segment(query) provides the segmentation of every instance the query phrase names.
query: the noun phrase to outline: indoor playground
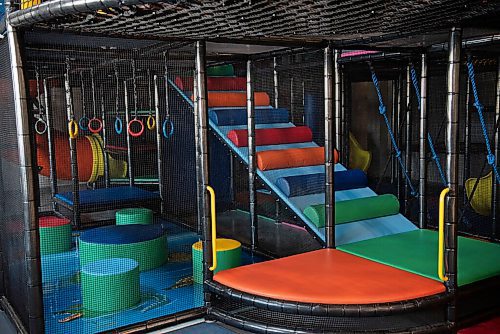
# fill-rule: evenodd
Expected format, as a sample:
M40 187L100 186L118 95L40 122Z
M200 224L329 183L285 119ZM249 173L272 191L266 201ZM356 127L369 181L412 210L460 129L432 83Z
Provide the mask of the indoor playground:
M13 0L0 6L0 333L44 334L143 333L500 333L500 3L493 1L381 1L215 1Z

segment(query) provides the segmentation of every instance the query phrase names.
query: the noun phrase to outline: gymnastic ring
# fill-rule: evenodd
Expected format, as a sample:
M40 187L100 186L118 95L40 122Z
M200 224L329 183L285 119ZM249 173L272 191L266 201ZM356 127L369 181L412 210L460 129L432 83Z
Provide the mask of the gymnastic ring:
M80 128L80 129L85 130L85 131L89 129L88 126L90 120L87 116L83 116L79 119L78 124Z
M42 118L38 118L38 119L35 123L35 129L36 133L40 134L41 135L45 134L48 128L47 124ZM42 127L40 130L40 125L42 125Z
M146 125L147 123L147 127L149 130L153 130L155 128L156 124L156 120L154 116L150 115L149 115L147 119Z
M173 121L169 119L165 119L165 120L163 123L163 128L162 126L163 132L163 134L166 139L170 139L173 136L174 132L174 125ZM170 125L170 131L168 132L167 133L168 125Z
M117 116L114 124L115 130L117 134L121 134L123 130L123 122L120 117Z
M98 118L94 117L95 118L90 119L88 124L88 128L90 132L94 133L98 133L102 130L103 126L103 125L102 121ZM92 124L95 123L99 126L96 128L92 127Z
M138 137L142 135L145 129L143 121L139 119L133 119L129 122L128 127L128 132L131 136L136 137ZM137 132L133 132L132 129L132 124L135 124L133 123L138 123L140 127L140 130Z
M73 139L77 138L78 134L78 126L77 122L73 119L68 122L68 132L71 139Z

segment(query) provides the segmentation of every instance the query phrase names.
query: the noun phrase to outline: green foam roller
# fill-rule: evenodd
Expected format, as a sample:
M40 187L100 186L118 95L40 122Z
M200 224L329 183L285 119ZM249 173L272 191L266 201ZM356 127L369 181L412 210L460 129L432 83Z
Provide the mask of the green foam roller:
M141 299L140 290L140 284L139 265L136 261L126 258L110 258L89 263L82 267L81 273L81 277L83 304L84 309L97 312L113 312L129 308L139 303Z
M128 208L126 209L118 210L115 215L116 219L116 225L136 224L147 225L152 224L153 218L153 211L149 209L145 208Z
M336 224L340 224L375 218L398 214L399 212L400 206L397 198L391 194L387 194L383 195L361 198L350 200L340 201L335 203L335 220ZM303 212L310 220L313 223L320 228L325 226L325 205L323 204L308 206Z
M70 221L66 219L52 216L45 216L39 218L40 251L41 255L47 255L70 251L72 247L72 231Z
M161 225L135 225L117 225L101 227L86 231L79 237L79 247L80 265L82 266L100 259L117 258L130 258L138 262L140 271L147 271L158 267L164 264L168 260L167 245L167 237Z
M207 69L207 76L234 76L234 68L232 64L229 64L225 65L216 66L208 67Z
M218 238L217 241L217 266L213 273L215 274L220 271L237 267L241 265L241 243L235 240L230 239ZM203 255L202 242L198 240L192 247L193 275L194 282L201 284L203 283Z

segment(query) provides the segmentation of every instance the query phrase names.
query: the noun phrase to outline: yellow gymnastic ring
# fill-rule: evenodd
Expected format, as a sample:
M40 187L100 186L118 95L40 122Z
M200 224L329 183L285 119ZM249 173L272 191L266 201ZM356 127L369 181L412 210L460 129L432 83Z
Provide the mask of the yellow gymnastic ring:
M154 116L150 115L149 115L147 119L147 127L149 130L153 130L155 128L156 124L156 120Z
M78 135L78 123L74 120L73 119L68 122L68 132L71 139L76 139Z

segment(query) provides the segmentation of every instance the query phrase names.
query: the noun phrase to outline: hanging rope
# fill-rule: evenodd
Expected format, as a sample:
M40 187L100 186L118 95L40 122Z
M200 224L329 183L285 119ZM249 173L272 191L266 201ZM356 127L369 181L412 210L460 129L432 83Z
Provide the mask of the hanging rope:
M428 131L427 133L427 138L432 158L434 161L438 170L441 180L444 186L447 187L448 184L446 178L444 171L440 162L439 156L437 155L432 137ZM421 96L418 81L417 75L413 64L410 65L411 78L417 99L418 103L418 110L422 109L421 108L421 100L420 102Z
M412 183L406 167L401 157L402 153L397 144L389 120L387 116L387 110L383 100L382 94L380 88L378 79L372 65L370 63L369 65L371 73L371 77L378 97L379 103L379 112L382 116L386 124L395 153L395 155L400 165L407 183L410 188L411 196L417 196L418 194L415 188Z
M492 167L497 183L500 183L500 176L497 165L496 166L495 156L492 152L490 142L487 131L483 113L484 106L480 103L476 84L475 77L474 69L470 55L467 60L468 75L470 80L474 98L474 106L477 110L484 138L487 151L487 158L488 164Z

